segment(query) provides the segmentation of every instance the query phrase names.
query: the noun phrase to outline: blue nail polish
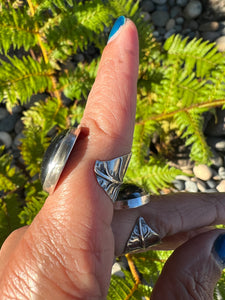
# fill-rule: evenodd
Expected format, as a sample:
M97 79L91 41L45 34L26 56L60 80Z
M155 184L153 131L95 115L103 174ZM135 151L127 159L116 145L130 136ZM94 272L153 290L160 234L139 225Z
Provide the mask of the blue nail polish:
M213 248L213 252L217 254L217 258L224 268L225 266L225 234L222 234L215 240Z
M120 16L115 22L113 26L109 35L108 42L108 44L110 40L111 42L112 37L116 37L116 35L114 34L118 33L118 31L121 27L122 26L125 24L126 20L127 19L123 16Z

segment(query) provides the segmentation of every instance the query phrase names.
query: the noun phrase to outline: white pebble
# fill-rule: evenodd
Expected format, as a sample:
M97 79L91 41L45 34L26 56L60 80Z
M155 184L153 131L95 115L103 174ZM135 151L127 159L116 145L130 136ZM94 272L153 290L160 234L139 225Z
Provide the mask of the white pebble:
M225 180L223 180L217 185L216 189L220 192L225 192Z
M206 181L210 179L213 175L212 169L206 165L202 164L199 165L195 166L194 165L193 171L195 176L200 179Z
M185 189L187 192L191 192L194 193L198 192L198 188L196 183L192 181L188 180L190 181L186 181L185 184Z

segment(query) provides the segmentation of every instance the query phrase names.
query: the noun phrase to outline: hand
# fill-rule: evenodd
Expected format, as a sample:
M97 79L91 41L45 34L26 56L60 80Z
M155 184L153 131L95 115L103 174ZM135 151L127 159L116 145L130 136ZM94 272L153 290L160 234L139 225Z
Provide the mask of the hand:
M153 197L151 203L137 209L113 212L112 202L96 181L93 167L96 160L108 160L129 153L131 149L136 107L136 87L138 72L138 37L135 25L128 19L114 35L104 50L97 77L89 96L81 124L84 131L79 138L66 166L54 193L48 197L43 207L31 225L17 230L10 235L2 247L0 255L0 299L106 299L114 256L123 253L126 242L138 217L143 216L147 222L162 238L161 248L177 248L167 263L154 289L152 299L212 299L213 288L220 277L225 250L223 239L216 242L216 251L212 251L214 243L223 230L209 230L208 226L225 222L225 201L222 194L181 194Z

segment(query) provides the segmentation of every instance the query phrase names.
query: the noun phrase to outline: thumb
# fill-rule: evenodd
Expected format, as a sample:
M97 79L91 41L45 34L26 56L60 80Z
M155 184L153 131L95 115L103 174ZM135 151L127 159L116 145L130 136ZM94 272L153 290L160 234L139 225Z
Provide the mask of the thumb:
M215 286L221 275L222 269L224 268L225 258L225 233L221 230L215 230L213 231L207 232L195 237L176 249L167 262L154 288L152 295L151 300L159 300L163 299L172 300L178 299L187 300L193 299L204 300L212 300Z

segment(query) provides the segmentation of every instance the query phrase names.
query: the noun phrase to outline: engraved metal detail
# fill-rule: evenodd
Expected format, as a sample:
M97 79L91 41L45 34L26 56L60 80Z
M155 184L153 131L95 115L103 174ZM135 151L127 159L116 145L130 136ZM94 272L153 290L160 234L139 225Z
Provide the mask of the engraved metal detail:
M116 201L120 188L121 184L122 186L124 176L128 167L129 162L131 157L131 153L124 155L114 159L107 161L101 161L97 160L95 163L94 170L95 171L97 180L99 184L104 190L112 200L114 202Z
M127 242L124 253L131 253L146 249L150 247L159 243L160 239L159 234L158 234L148 226L143 217L139 217L136 222L133 229L131 234Z

